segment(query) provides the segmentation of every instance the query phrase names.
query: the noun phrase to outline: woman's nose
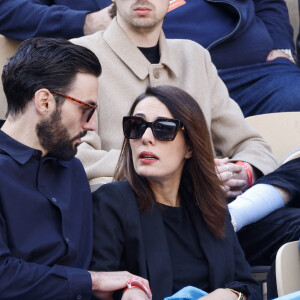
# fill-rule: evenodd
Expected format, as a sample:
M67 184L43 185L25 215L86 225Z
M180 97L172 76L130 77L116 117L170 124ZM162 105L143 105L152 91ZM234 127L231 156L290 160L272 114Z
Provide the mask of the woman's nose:
M145 131L142 137L143 144L144 143L153 143L151 144L155 143L155 138L153 134L152 130L149 126Z

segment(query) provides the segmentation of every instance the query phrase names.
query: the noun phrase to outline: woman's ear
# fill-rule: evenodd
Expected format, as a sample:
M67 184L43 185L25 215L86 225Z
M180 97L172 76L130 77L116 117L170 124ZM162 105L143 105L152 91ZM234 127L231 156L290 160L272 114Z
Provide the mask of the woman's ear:
M39 89L34 95L34 99L35 107L39 114L44 115L51 114L55 108L56 107L56 103L54 98L50 91L46 89Z
M185 158L188 159L192 157L192 151L190 146L188 145L187 144L186 155L185 153Z

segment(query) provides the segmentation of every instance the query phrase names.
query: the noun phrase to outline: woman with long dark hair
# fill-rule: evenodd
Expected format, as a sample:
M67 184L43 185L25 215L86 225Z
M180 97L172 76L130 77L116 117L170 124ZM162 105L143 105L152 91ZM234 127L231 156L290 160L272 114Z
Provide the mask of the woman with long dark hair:
M221 183L216 173L210 135L201 109L192 97L182 90L171 86L161 86L149 89L136 99L132 106L128 116L123 118L123 129L125 138L114 178L116 182L103 185L93 194L94 204L94 252L91 267L96 270L125 270L148 279L153 293L153 299L161 300L185 286L193 285L210 293L202 299L261 299L259 285L251 278L250 268L245 259L231 224Z

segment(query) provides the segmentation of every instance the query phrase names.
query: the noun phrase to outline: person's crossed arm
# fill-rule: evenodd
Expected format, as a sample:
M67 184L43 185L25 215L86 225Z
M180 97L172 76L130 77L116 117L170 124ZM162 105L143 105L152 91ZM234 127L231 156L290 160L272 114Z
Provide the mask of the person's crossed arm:
M63 2L65 5L60 5L61 1L27 0L10 0L8 1L0 1L0 34L4 35L11 38L19 40L23 40L34 37L41 36L68 39L90 34L100 30L104 30L112 20L109 13L110 6L105 6L110 2L103 3L101 9L93 1L75 1ZM55 4L50 5L51 2Z

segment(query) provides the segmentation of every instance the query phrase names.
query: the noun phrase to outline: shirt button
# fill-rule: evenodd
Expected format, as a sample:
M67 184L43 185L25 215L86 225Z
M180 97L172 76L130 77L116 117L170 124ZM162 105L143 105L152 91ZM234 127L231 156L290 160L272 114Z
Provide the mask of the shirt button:
M154 70L153 74L156 79L158 79L160 76L160 72L158 70Z
M34 150L33 155L33 156L37 157L41 157L41 152L38 150Z
M82 295L77 295L77 299L79 300L82 299Z
M55 198L50 199L54 202L57 202L57 199Z
M68 244L70 241L70 239L69 238L65 238L65 240ZM80 294L79 296L81 296Z

